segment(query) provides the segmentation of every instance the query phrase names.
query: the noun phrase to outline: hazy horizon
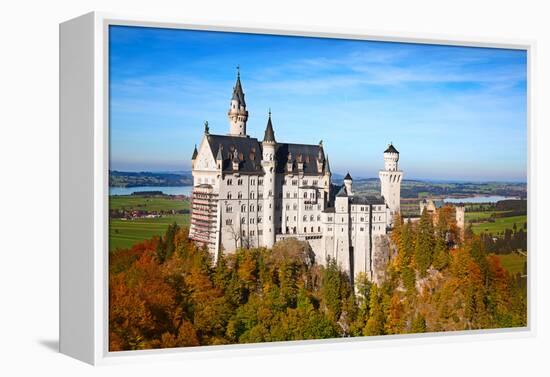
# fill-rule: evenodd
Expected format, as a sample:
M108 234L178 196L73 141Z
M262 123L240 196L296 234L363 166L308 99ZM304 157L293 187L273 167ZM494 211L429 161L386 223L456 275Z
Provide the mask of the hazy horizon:
M238 64L249 113L248 134L261 140L270 107L277 141L316 145L322 138L333 171L358 177L376 178L383 165L383 152L391 141L400 152L400 168L408 179L465 182L527 182L526 51L514 50L281 36L116 26L110 28L110 84L111 102L110 169L122 171L190 171L192 148L202 140L204 120L208 120L211 134L226 134L229 128L227 113Z

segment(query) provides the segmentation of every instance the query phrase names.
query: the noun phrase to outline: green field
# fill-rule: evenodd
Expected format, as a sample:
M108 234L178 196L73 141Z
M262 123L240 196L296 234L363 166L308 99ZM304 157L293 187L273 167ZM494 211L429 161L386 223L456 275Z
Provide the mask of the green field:
M174 198L169 196L154 196L150 197L126 195L124 196L110 196L109 205L110 210L124 210L129 211L138 210L150 212L153 211L164 211L189 209L189 201L178 198Z
M514 275L519 272L519 273L523 273L523 267L525 262L527 258L522 255L514 253L515 254L511 254L497 255L500 259L502 266L506 269L512 274Z
M499 233L503 233L507 229L513 229L514 222L518 228L523 227L527 220L527 215L522 215L520 216L504 217L495 219L495 222L488 222L473 224L472 229L475 234L479 234L483 232L488 233L495 235Z
M481 220L488 219L493 215L491 214L502 214L508 212L506 211L474 211L470 212L466 212L465 215L465 219L467 222L471 220L477 221Z
M189 214L175 214L156 218L147 218L125 219L114 218L110 219L109 228L109 249L114 250L121 248L128 248L137 243L157 235L163 235L169 225L175 222L179 225L189 225ZM140 211L151 213L178 211L189 209L189 201L168 196L137 196L127 195L125 196L110 196L109 206L111 210L122 210L127 212Z
M115 219L110 219L109 226L109 250L115 250L118 248L128 248L135 244L144 240L149 239L156 235L163 235L169 225L175 222L179 225L189 225L189 214L182 214L184 215L167 216L159 218L127 220Z

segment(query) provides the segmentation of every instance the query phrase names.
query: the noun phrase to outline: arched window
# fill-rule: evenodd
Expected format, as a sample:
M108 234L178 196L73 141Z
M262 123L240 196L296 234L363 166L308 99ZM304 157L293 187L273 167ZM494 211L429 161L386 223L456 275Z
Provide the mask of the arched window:
M232 196L231 192L228 192L227 195L227 199L231 199L232 197Z

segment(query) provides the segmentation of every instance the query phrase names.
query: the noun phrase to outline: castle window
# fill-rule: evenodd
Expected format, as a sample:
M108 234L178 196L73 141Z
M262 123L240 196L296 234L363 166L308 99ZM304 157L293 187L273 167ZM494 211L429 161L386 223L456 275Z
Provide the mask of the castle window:
M314 228L312 225L311 230L312 234L314 232Z
M292 180L292 185L295 186L296 186L298 181L296 180Z
M244 229L242 232L243 237L247 236L246 235L246 231Z
M321 216L319 215L317 215L317 221L320 221L321 220Z
M242 179L238 179L237 183L239 186L242 185Z
M304 193L303 197L306 198L307 198L307 192L304 192Z
M253 236L255 235L255 231L253 229L251 232L250 230L250 235Z
M306 178L304 181L303 179L303 184L306 185L308 184L308 180Z
M246 205L244 204L242 205L241 206L241 212L246 212Z
M259 212L262 211L262 206L260 205L258 205L258 210Z
M250 205L250 211L253 212L254 210L254 205Z
M246 220L243 216L241 219L241 224L245 224L246 222Z
M361 217L360 220L362 222L364 222L364 217Z
M308 228L304 227L304 233L307 233L307 229Z
M290 192L287 192L286 194L286 198L290 198Z
M363 232L364 230L364 228L362 227L360 227L360 231Z
M295 215L293 219L295 220L293 221L296 221L297 217Z
M233 212L232 211L232 207L231 206L227 206L226 208L226 212L229 213Z
M307 217L305 214L303 217L303 221L306 222L307 222Z
M327 230L330 232L332 232L332 228L329 227Z
M226 219L226 225L232 225L232 219Z
M331 222L333 221L333 218L332 217L328 217L328 221Z
M232 199L232 195L231 192L228 192L227 195L227 199Z
M242 199L242 193L240 192L238 192L238 199Z
M259 236L263 235L263 230L259 229L261 230L258 230L258 234Z
M296 191L293 196L295 198L299 197L298 196L298 194Z
M314 217L312 214L310 217L310 221L314 221Z
M255 219L254 218L250 218L249 222L251 223L249 224L254 224L255 223Z
M228 179L227 181L227 185L232 185L232 179Z
M263 199L263 194L264 193L260 192L258 194L258 199Z
M262 217L258 217L258 224L261 224L262 222Z
M258 179L258 185L261 185L259 186L263 185L263 179Z
M288 204L287 203L285 207L287 211L288 210L290 209L290 205Z
M250 198L253 199L254 199L255 195L255 193L254 192L250 192Z
M289 221L289 217L287 215L286 217L286 221Z
M271 191L270 189L268 194L270 198L273 194L272 190Z
M255 179L251 179L250 183L252 186L255 185Z
M321 232L321 228L322 227L318 226L318 232Z
M318 185L318 181L317 180L313 180L312 184L315 186Z
M295 202L293 205L293 210L297 210L297 205Z

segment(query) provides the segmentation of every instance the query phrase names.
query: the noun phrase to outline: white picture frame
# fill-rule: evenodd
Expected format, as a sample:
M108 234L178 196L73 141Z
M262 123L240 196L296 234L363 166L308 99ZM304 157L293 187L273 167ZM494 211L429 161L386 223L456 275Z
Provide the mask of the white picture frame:
M534 268L537 253L532 233L536 199L534 165L533 86L533 58L536 44L532 41L500 40L481 38L462 39L443 35L401 34L349 29L319 29L308 27L292 27L280 25L241 25L233 23L205 24L195 21L149 18L93 12L60 24L60 352L91 364L106 364L155 358L180 359L188 357L195 358L249 354L290 353L300 350L313 350L327 348L347 349L355 347L377 347L392 344L468 341L483 338L498 339L514 337L532 337L536 334ZM305 341L137 351L108 352L108 170L109 166L108 69L108 29L110 25L126 25L168 28L339 38L351 39L519 49L527 51L528 61L528 236L528 326L524 328L387 336Z

